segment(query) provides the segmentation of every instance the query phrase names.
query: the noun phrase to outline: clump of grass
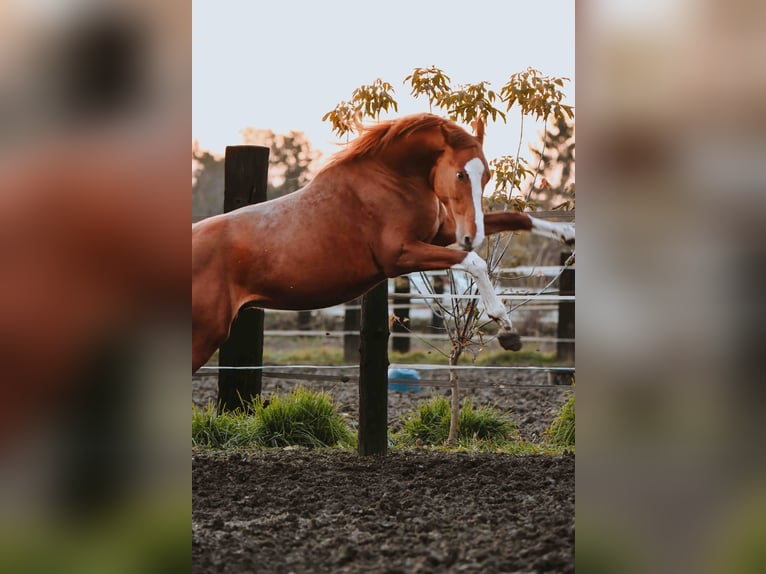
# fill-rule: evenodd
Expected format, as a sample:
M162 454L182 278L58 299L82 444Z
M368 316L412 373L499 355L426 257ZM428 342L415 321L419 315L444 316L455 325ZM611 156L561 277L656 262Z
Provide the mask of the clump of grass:
M337 411L330 396L323 392L316 392L298 387L286 397L272 396L267 406L260 401L255 401L245 409L218 414L211 404L205 411L192 407L192 444L198 447L219 449L249 447L278 447L295 446L311 448L324 447L354 447L356 435Z
M458 428L458 438L464 440L503 441L509 439L512 433L516 428L512 420L495 408L485 405L474 407L470 400L465 400L460 413Z
M450 413L450 403L445 397L434 397L428 401L421 403L416 411L402 418L403 428L398 437L406 443L414 444L419 440L422 444L437 445L444 443L448 436Z
M403 428L396 436L396 440L404 444L441 445L448 439L451 409L449 401L446 397L436 396L420 405L415 412L402 418ZM511 441L516 430L513 421L495 408L484 405L475 407L470 400L465 400L460 412L458 427L458 443L464 445L480 442L498 445Z
M553 446L562 447L566 449L573 449L575 446L575 396L571 395L567 401L561 408L547 431L548 442Z
M202 410L193 405L192 412L192 446L221 449L243 447L257 442L257 428L255 418L239 411L231 413L217 413L214 405L210 404L206 409Z
M260 444L269 447L300 446L312 448L319 447L352 447L355 443L355 435L334 407L330 395L323 392L314 392L299 386L284 398L278 396L272 397L267 407L258 404L254 412L257 423L257 433Z

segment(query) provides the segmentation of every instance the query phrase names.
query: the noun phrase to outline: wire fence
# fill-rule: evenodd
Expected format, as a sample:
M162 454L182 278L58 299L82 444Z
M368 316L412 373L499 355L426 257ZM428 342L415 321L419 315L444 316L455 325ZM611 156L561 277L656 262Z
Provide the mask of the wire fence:
M404 385L434 387L450 387L449 371L487 372L491 371L530 372L545 373L542 382L518 382L476 379L459 381L461 388L493 387L498 388L534 388L573 391L574 366L558 366L507 365L501 366L425 364L391 364L390 368L411 369L429 374L420 379L389 378L389 382ZM200 368L193 376L193 380L210 379L225 371L261 371L263 378L290 380L321 384L328 383L357 384L359 365L302 365L229 366L207 365ZM544 312L555 312L561 302L575 302L575 295L560 295L557 289L550 288L552 281L542 289L527 288L505 289L496 293L501 300L525 306L525 310ZM430 302L450 302L481 299L478 294L416 292L408 293L389 292L390 310L403 309L433 311ZM264 329L264 337L287 338L306 337L336 339L352 336L360 336L360 330L299 328L295 329ZM502 269L498 271L504 275L518 274L527 277L558 277L567 266L530 266ZM392 332L392 337L439 341L450 341L447 332L410 332ZM328 308L312 311L320 314L341 315L348 311L361 309L361 305L353 302ZM521 341L529 343L574 343L576 339L545 336L524 336ZM285 314L298 312L268 309L268 313ZM331 369L331 374L321 373Z
M391 377L387 380L390 384L444 388L451 386L448 376L449 371L511 371L538 372L547 374L546 381L537 383L488 380L461 380L460 384L461 388L473 388L488 387L514 389L529 388L560 390L574 390L573 379L575 368L559 366L495 366L461 365L454 366L430 364L391 364L389 368L428 372L428 377L417 379ZM358 365L273 365L232 367L228 366L206 365L193 375L193 380L200 380L215 377L221 371L262 371L262 378L303 381L311 383L322 384L329 382L336 383L358 384ZM323 375L322 371L349 371L348 374L335 373ZM321 372L295 372L309 370ZM433 376L443 374L442 379Z

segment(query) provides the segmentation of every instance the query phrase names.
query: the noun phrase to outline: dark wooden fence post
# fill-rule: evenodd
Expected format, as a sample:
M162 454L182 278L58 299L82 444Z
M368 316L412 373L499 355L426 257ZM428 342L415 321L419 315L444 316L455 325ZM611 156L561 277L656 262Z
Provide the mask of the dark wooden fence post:
M297 311L297 326L298 330L302 330L306 331L311 329L312 314L311 311Z
M361 456L378 455L386 455L388 442L387 430L388 416L388 340L389 336L388 321L388 288L387 281L383 281L363 296L362 305L360 358L358 452Z
M442 316L437 312L432 310L432 314L430 324L431 329L435 331L440 331L444 330L444 321ZM432 285L435 294L440 295L444 293L445 284L444 277L440 275L434 275L432 278ZM434 304L433 309L438 308Z
M261 202L267 200L267 185L269 148L261 146L227 146L225 154L225 170L224 213L247 205ZM241 366L262 365L263 349L264 311L259 309L242 307L232 325L230 337L220 348L219 361L220 366ZM246 404L261 393L262 381L262 372L258 370L219 370L218 412L236 410Z
M361 312L359 306L362 302L362 298L358 298L346 303L344 318L343 330L346 332L343 337L344 361L347 362L356 363L359 358L360 344L360 336L358 332L360 328Z
M560 301L558 305L558 319L557 338L575 339L575 303L571 301ZM559 279L559 291L560 295L575 296L575 272L573 268L569 267L563 271ZM556 348L556 356L558 361L574 361L575 355L575 346L574 342L568 342L558 341ZM560 264L563 266L571 254L565 253L561 253L560 260Z
M406 353L410 351L410 336L397 336L396 333L405 333L409 334L409 323L410 311L409 307L410 297L398 297L394 296L393 312L397 319L393 324L392 349L397 352ZM394 281L394 293L410 294L410 281L408 276L399 276Z

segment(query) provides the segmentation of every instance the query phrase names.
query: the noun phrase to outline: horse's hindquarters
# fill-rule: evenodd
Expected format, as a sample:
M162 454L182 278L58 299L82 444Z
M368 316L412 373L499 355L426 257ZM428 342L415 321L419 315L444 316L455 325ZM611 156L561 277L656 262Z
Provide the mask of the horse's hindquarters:
M225 220L221 219L203 221L192 228L192 362L193 372L205 364L219 346L226 340L234 315L231 302L231 292L226 274L225 254L228 246Z

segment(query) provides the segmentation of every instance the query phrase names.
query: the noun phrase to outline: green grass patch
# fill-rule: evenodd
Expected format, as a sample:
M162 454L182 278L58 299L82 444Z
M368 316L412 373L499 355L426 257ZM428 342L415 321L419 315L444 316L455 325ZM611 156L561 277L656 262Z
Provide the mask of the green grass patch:
M405 353L394 351L389 351L389 362L396 364L448 364L448 357L438 352L431 350L419 350Z
M267 407L257 400L247 409L230 413L218 414L211 404L205 411L192 407L192 445L201 448L225 449L249 447L278 447L295 446L311 448L324 447L353 447L356 443L356 436L336 409L328 393L311 391L299 386L286 397L272 396Z
M489 351L485 350L477 355L473 361L469 353L465 353L459 364L464 365L495 366L514 365L549 366L557 363L555 353L544 353L536 351L521 350L517 352L499 351ZM389 351L389 359L391 363L404 364L448 364L448 358L442 354L435 351L425 351L421 350L407 353L401 353L393 351Z
M571 450L575 448L575 397L573 393L561 408L546 433L549 443L555 447L563 447L564 449Z
M486 446L498 446L515 440L516 430L515 424L508 416L491 406L476 406L469 400L465 400L460 411L458 427L458 444L475 446L480 443ZM402 418L403 429L395 435L394 441L404 445L442 445L448 439L451 409L449 400L441 396L436 396L418 406L418 410Z
M263 360L264 364L287 365L341 365L345 364L342 348L322 345L317 347L307 346L303 346L295 348L279 350L264 348L264 353Z
M354 447L356 442L355 435L337 411L329 394L322 392L314 392L299 386L286 397L274 396L266 407L258 404L255 410L258 439L262 446L271 447L298 446L311 448L322 447Z
M227 412L218 414L214 405L209 404L206 409L202 410L193 405L192 410L192 446L220 449L246 447L258 442L257 420L252 416L240 411L231 413Z
M324 344L318 345L304 339L292 343L289 347L277 348L273 345L267 345L264 349L263 363L279 365L293 364L342 365L346 363L343 357L343 351L341 346ZM467 352L460 361L460 365L468 365L472 364L484 366L522 365L543 366L550 366L558 363L554 353L546 353L529 350L523 350L516 352L484 350L473 359ZM389 350L389 362L396 364L448 364L448 357L441 353L434 350L421 350L404 353Z
M484 366L496 366L511 365L534 366L550 366L558 363L555 353L543 353L538 351L522 350L516 352L500 351L486 351L479 354L473 364Z

